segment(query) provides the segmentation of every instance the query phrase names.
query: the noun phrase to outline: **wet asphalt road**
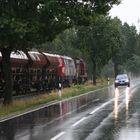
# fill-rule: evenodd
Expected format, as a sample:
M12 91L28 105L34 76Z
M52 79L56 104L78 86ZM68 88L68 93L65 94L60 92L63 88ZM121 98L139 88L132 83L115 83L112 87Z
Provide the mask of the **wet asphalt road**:
M88 93L85 95L81 95L80 97L72 98L68 100L62 101L34 112L29 113L0 123L0 140L140 140L140 85L140 81L136 81L131 84L131 88L127 88L125 87L114 89L114 87L112 86L99 90L93 93Z

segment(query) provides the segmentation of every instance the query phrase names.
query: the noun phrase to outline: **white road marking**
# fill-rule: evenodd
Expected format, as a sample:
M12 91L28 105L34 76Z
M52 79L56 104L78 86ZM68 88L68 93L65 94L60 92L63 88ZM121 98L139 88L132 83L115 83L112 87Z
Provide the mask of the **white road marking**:
M76 126L86 119L88 117L84 117L78 121L71 126L74 127Z
M98 97L97 99L93 100L93 102L96 102L100 100Z
M49 140L56 140L61 137L61 136L65 134L65 132L62 132L58 134L54 137Z
M95 109L91 112L88 114L92 115L99 110L109 104L110 104L110 101L111 103L114 99L111 100L103 104L99 107Z

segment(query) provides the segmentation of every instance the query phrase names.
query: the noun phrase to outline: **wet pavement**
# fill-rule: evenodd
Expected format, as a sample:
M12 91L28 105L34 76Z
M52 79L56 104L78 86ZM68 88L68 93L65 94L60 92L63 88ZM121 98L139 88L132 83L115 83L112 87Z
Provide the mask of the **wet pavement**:
M98 90L94 92L91 92L81 96L65 100L52 105L48 106L37 111L26 114L0 123L0 140L61 140L133 140L139 140L140 138L140 94L139 81L135 81L133 85L132 83L130 89L125 87L116 89L112 86Z

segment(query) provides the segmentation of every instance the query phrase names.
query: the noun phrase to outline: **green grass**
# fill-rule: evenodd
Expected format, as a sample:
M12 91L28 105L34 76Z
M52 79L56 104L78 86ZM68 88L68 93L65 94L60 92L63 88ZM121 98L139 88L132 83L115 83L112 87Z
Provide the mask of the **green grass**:
M22 99L24 100L20 100L12 101L14 102L10 105L4 106L0 106L0 117L1 117L12 114L13 113L19 113L23 111L25 111L34 107L37 107L39 105L43 105L50 102L51 101L58 100L62 100L63 99L75 96L86 93L87 92L95 90L103 87L107 85L107 82L105 81L98 81L97 85L95 86L91 84L93 83L89 82L84 85L75 85L74 87L74 85L69 88L66 88L62 90L62 95L61 99L60 98L58 95L57 91L52 91L51 94L48 95L47 93L42 95L37 96L27 100L26 98L26 100Z

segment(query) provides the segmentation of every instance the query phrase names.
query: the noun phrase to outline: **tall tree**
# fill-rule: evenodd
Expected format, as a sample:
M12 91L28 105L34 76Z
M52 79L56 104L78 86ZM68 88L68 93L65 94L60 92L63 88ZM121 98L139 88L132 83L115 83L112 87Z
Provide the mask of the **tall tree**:
M139 71L139 70L136 70L136 66L137 68L138 69L139 69L138 59L140 54L140 49L138 43L139 45L138 41L139 43L139 37L137 33L136 27L134 26L130 26L126 23L124 23L124 25L122 27L122 31L125 38L125 42L126 42L124 46L120 51L120 57L122 60L120 63L120 65L123 65L123 68L130 72L131 69L131 72L136 73L140 72ZM135 66L134 68L132 67Z
M120 18L119 20L116 16L115 18L111 20L110 26L111 28L109 36L110 37L111 53L111 57L114 64L114 74L115 78L116 76L119 72L118 67L120 62L122 61L120 55L120 49L122 49L125 45L125 40L122 30L122 24L120 20Z
M133 54L137 52L136 48L137 46L137 34L136 27L134 26L130 26L126 23L124 23L124 25L122 27L122 31L125 38L125 42L126 42L124 49L125 50L121 50L122 52L123 58L123 62L125 62L130 58L131 58Z
M43 25L39 23L39 14L37 10L37 7L39 3L39 1L33 1L9 0L1 0L0 3L0 50L2 54L2 66L5 83L5 84L4 104L9 104L12 100L12 93L11 95L12 89L12 74L10 61L10 57L11 51L20 50L24 50L28 48L34 41L38 43L39 38L38 33L39 35L39 28Z
M93 65L93 84L96 84L96 69L98 65L99 69L101 66L105 65L112 56L116 54L116 49L122 45L122 40L121 31L118 25L118 21L117 23L115 19L112 19L101 16L95 21L93 25L88 28L81 28L78 33L79 39L79 44L82 49L83 47L85 52L86 51L88 55L88 56L91 61Z

